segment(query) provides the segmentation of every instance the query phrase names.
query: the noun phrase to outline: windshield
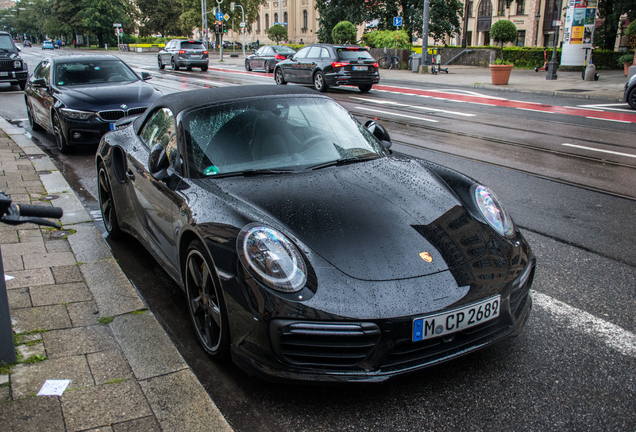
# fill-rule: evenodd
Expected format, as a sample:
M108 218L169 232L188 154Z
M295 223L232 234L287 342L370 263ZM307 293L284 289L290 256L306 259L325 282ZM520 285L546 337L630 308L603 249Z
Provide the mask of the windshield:
M363 49L337 49L340 59L347 60L373 60L373 57L369 53L369 52Z
M119 60L83 60L79 59L72 62L56 64L55 68L54 81L58 86L81 85L87 85L118 82L131 82L139 80L137 76L129 67Z
M360 160L379 157L385 153L379 142L342 107L330 99L298 96L272 98L268 100L260 99L193 110L184 115L184 124L191 177L203 177L256 170L302 170L341 160L351 161L353 157Z
M7 35L1 35L0 38L0 49L9 50L13 50L14 46L12 42L11 37Z

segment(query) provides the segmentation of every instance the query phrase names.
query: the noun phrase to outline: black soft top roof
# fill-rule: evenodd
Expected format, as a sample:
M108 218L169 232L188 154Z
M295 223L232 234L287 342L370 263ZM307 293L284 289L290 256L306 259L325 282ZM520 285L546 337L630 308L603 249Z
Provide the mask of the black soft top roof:
M80 62L101 61L108 60L123 61L118 57L113 55L103 54L89 54L85 55L84 54L80 55L67 55L53 56L49 58L55 63L71 63Z
M146 111L143 116L140 116L135 122L135 129L138 130L147 115L159 108L168 108L176 115L182 111L194 107L226 102L239 99L296 95L307 95L318 96L327 98L314 90L299 86L257 85L241 86L218 88L212 88L173 93L168 95L163 96L155 101Z

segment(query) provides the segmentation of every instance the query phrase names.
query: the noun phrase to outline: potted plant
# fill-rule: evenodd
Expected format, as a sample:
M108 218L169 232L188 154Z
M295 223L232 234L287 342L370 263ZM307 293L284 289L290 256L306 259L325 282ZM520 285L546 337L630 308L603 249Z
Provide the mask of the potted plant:
M633 64L634 59L634 55L632 54L626 54L621 56L620 56L617 61L618 65L624 67L624 71L626 77L627 76L629 67Z
M625 32L625 33L629 38L628 44L633 51L636 47L636 19L630 23ZM622 59L623 61L622 63L624 67L625 74L627 77L630 66L636 65L636 55L626 55L621 56L618 61L620 65ZM631 61L627 58L631 56Z
M490 31L490 35L493 40L500 45L501 54L501 58L496 60L493 64L490 65L492 85L507 85L508 83L511 71L514 65L511 62L503 60L503 43L512 42L517 39L517 29L514 23L508 20L499 20L492 25Z

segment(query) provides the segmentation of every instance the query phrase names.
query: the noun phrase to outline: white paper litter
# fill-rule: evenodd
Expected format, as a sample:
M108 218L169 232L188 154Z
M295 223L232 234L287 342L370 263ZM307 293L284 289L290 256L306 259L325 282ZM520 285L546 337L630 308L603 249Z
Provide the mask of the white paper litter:
M6 273L4 276L5 277L5 281L11 280L15 278L15 277L7 275Z
M46 380L44 384L36 396L61 396L69 384L70 384L71 380Z

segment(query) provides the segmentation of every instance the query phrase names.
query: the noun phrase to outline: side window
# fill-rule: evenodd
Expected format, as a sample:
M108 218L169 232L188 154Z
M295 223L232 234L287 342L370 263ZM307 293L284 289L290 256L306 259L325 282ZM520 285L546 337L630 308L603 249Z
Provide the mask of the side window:
M157 144L161 144L162 146L167 148L169 144L173 141L176 149L176 131L173 113L167 108L161 108L154 112L150 118L143 127L140 133L140 138L149 149L151 149Z
M326 48L322 48L321 53L321 58L330 58L330 56L329 52Z
M309 58L320 58L322 48L320 47L312 47L307 56Z
M306 58L308 53L309 52L311 48L309 47L301 49L299 52L298 52L295 54L295 58L300 59Z

